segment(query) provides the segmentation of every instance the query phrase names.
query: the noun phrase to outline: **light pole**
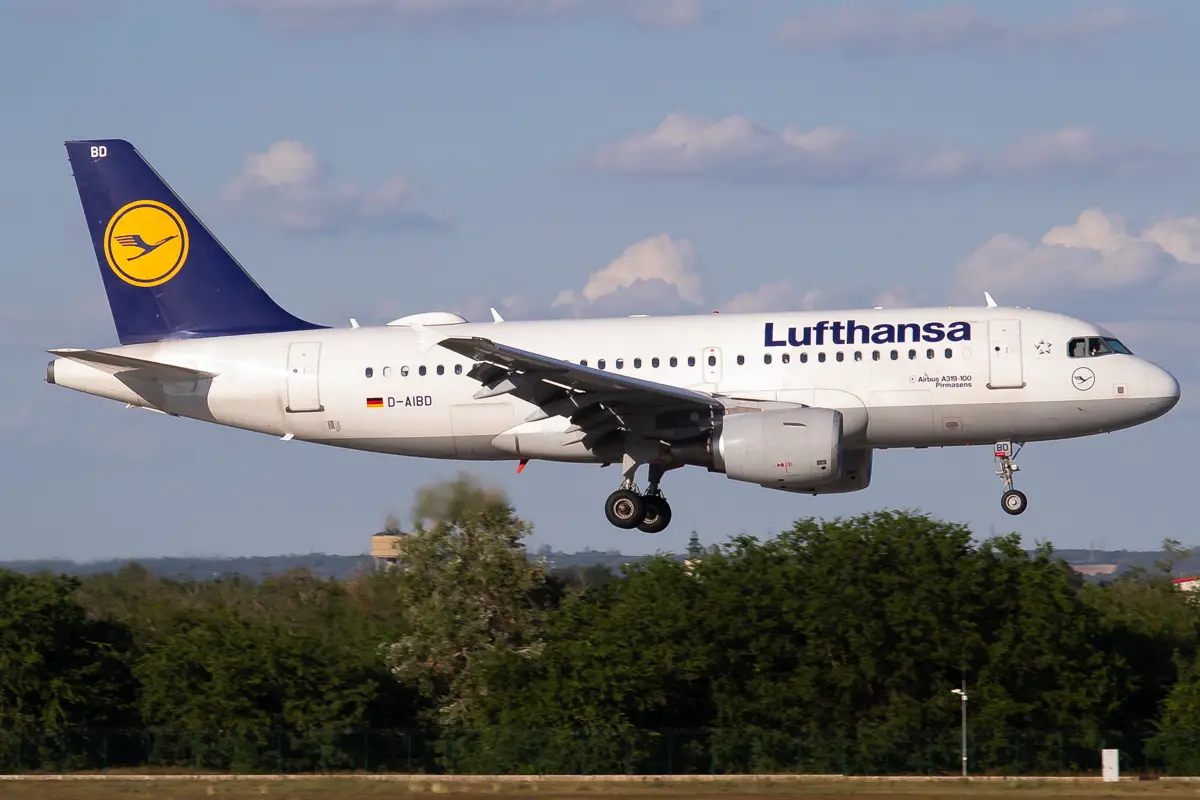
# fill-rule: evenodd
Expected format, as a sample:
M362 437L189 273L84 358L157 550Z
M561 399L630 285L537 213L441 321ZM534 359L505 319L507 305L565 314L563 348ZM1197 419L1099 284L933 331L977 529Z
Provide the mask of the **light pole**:
M968 696L966 690L966 683L964 677L961 689L953 689L951 692L960 696L961 700L961 751L962 773L963 778L967 778L967 704Z

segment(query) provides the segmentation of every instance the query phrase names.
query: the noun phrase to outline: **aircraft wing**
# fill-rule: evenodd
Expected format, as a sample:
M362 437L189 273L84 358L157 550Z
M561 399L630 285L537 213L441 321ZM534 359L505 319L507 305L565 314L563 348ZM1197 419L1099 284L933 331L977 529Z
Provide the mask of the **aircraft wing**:
M695 434L696 428L725 406L718 398L705 393L584 366L502 344L483 337L451 337L440 341L438 345L476 361L468 375L483 384L474 399L510 394L539 407L526 421L531 422L556 416L569 417L573 423L567 433L575 435L562 444L593 441L614 430L634 431L643 435L669 439L682 430Z
M215 377L217 373L209 372L126 356L118 354L86 349L54 349L46 351L54 355L72 360L114 375L132 373L131 377L145 378L158 382L185 381L196 381Z

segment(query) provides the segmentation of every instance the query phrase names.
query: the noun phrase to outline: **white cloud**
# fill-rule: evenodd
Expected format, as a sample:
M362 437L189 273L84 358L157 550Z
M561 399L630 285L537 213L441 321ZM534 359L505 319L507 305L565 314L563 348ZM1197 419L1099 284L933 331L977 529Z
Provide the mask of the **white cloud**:
M298 141L285 140L274 143L263 153L252 154L246 157L243 171L224 188L224 200L232 209L252 215L266 224L291 232L308 233L336 233L358 228L376 230L444 227L449 222L421 208L422 192L419 186L405 176L397 175L374 187L365 188L350 184L335 184L313 151Z
M255 16L272 28L293 31L371 30L380 26L415 27L566 20L605 16L620 18L648 27L674 28L695 25L708 14L708 0L210 0L210 5L219 10L239 12Z
M919 10L910 10L873 3L846 3L836 8L818 9L788 20L780 27L780 39L787 44L800 49L833 49L847 55L875 55L930 52L987 47L1014 48L1091 39L1104 34L1129 28L1139 22L1139 17L1121 9L1092 7L1070 17L1032 22L1018 22L989 17L969 6L954 4Z
M672 307L697 306L703 303L700 277L694 272L694 254L691 242L686 239L674 239L666 234L660 234L635 243L604 267L592 273L581 290L562 290L552 303L550 308L574 314L582 314L606 309L611 312L625 308L630 313L650 313L646 309L661 310Z
M755 289L740 293L721 306L721 311L728 313L747 313L803 311L822 309L855 308L880 306L890 308L901 307L912 303L906 290L895 288L881 292L864 286L845 286L833 289L795 289L787 279L777 283L765 284Z
M894 138L869 139L829 125L808 129L790 125L777 133L741 115L712 120L671 112L654 130L636 133L598 149L589 159L590 168L602 172L680 176L706 176L731 180L824 185L874 183L941 184L981 179L1036 178L1066 174L1126 176L1176 168L1190 161L1193 153L1150 143L1115 143L1088 129L1073 128L1021 138L995 153L973 153L965 149L946 146L919 146Z
M675 238L663 233L635 242L606 265L590 273L581 289L562 289L549 303L524 295L511 296L496 300L481 296L472 297L451 309L474 321L490 320L489 306L495 306L506 318L517 319L568 317L605 317L635 314L689 314L710 312L743 313L861 307L865 305L896 307L909 304L909 296L904 289L893 289L882 292L865 286L845 286L834 289L795 289L788 280L766 284L740 293L723 303L708 306L700 275L696 269L693 243L685 238Z
M1147 302L1163 310L1180 301L1193 305L1200 285L1200 215L1165 218L1133 234L1122 216L1088 208L1071 224L1054 226L1035 243L1005 232L996 236L957 265L957 283L962 296L976 296L982 290L1003 291L1015 297L1045 297L1108 293L1117 305L1132 308Z

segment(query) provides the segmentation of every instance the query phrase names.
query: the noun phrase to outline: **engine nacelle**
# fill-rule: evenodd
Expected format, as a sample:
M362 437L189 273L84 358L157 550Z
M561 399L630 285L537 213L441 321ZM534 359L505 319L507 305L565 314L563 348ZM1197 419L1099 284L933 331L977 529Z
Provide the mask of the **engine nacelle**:
M867 488L871 482L873 462L873 449L868 449L844 450L842 458L842 473L840 477L833 481L811 489L799 490L803 492L818 495L854 492Z
M711 470L725 473L730 479L755 483L764 487L790 491L810 491L841 478L843 471L842 438L842 413L832 409L801 407L726 414L720 418L711 436L708 447Z

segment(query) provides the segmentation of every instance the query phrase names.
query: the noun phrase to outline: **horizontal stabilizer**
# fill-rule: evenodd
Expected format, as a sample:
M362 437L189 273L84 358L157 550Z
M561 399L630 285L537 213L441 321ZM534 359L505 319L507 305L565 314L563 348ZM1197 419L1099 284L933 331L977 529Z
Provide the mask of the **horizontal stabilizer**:
M119 354L94 350L80 349L53 349L48 352L59 357L72 360L115 375L135 370L140 375L160 382L205 380L216 376L216 373L136 358Z

